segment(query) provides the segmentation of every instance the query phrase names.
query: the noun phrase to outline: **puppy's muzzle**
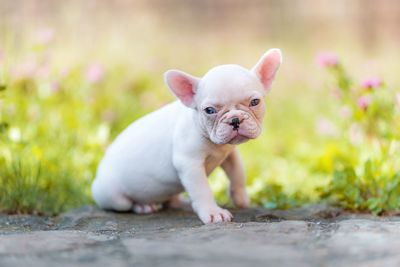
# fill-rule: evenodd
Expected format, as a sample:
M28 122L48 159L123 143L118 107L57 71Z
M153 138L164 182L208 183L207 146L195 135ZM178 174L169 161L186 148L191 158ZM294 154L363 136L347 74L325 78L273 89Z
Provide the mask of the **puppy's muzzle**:
M228 124L231 125L233 128L233 130L238 130L239 128L240 122L238 118L233 118L231 122Z

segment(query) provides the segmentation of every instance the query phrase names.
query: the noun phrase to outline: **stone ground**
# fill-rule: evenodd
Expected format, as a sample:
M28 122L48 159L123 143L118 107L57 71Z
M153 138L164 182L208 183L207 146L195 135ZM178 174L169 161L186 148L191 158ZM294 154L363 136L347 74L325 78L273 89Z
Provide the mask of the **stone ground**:
M312 206L288 211L259 209L239 210L232 210L235 217L233 223L203 225L190 210L169 210L150 215L136 215L128 213L105 212L95 207L84 207L62 214L57 217L45 217L0 215L0 266L175 266L338 266L400 266L400 217L388 217L358 216L344 213L339 210L322 206Z

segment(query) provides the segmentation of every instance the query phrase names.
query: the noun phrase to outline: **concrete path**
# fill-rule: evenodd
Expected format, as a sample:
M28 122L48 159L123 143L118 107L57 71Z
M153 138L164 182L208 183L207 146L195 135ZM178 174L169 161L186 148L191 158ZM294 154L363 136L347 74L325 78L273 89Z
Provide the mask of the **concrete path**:
M0 215L0 266L188 266L400 266L400 218L347 215L336 209L319 206L285 211L274 211L262 209L253 209L238 211L233 210L235 218L233 222L216 225L203 225L190 210L166 211L151 215L140 215L105 212L93 207L85 207L65 213L55 218L45 217Z

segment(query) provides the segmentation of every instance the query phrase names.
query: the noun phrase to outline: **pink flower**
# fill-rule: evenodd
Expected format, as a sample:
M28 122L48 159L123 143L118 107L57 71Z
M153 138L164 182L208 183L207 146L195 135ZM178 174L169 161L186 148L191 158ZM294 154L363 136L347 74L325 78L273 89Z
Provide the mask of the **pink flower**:
M54 30L50 28L43 28L45 29L41 29L36 32L36 37L35 35L36 40L39 44L46 45L53 41L54 37Z
M365 89L371 89L379 87L382 85L382 79L380 77L377 77L373 78L365 78L360 82L360 86Z
M400 93L397 93L396 96L397 105L400 107Z
M324 51L322 51L317 54L316 59L317 64L323 67L333 67L338 65L339 61L336 55L332 53Z
M325 136L330 136L337 137L339 133L339 132L336 126L329 120L325 118L321 119L316 122L316 129L319 134Z
M38 65L33 61L28 61L18 65L12 69L12 76L16 79L32 79L36 73Z
M357 105L360 109L365 110L367 109L371 101L371 98L369 97L368 97L363 96L359 97L357 101Z
M93 83L96 83L100 81L104 76L105 71L103 67L99 64L95 63L91 65L90 65L86 71L86 78L89 82Z

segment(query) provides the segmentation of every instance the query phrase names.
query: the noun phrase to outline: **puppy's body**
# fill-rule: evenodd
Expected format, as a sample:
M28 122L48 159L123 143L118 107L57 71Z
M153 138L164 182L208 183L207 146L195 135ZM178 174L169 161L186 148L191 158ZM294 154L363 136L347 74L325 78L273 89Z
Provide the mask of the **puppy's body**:
M147 203L162 202L166 201L174 195L183 191L177 172L172 163L172 138L178 121L176 116L185 107L177 101L164 107L141 118L132 124L118 136L108 149L98 168L97 175L93 188L93 196L100 196L95 200L104 208L108 208L118 210L125 210L130 209L133 203ZM120 206L116 203L109 200L116 194L121 194L131 200L127 206L124 205ZM148 139L153 142L144 142Z
M205 159L205 168L208 175L219 165L235 147L229 144L219 147L205 138L195 129L192 110L176 101L141 118L133 123L119 135L107 150L105 155L99 165L96 179L93 185L93 195L97 203L104 208L123 211L132 208L133 203L149 204L166 202L174 196L184 191L177 171L174 165L172 156L182 153L182 157ZM198 146L173 146L174 139L190 144L198 144ZM111 200L121 195L127 199L126 204ZM148 139L152 142L144 142Z
M265 105L262 99L269 89L281 61L280 51L275 49L268 51L251 71L237 65L224 65L213 68L202 79L174 70L165 73L165 80L170 89L181 101L177 101L143 117L132 124L117 137L107 150L98 168L96 178L92 186L92 194L99 207L121 211L133 210L139 213L148 213L156 210L156 204L174 200L178 194L184 191L188 193L193 209L204 223L230 221L232 216L229 211L219 207L216 203L206 177L217 167L222 166L230 181L230 191L233 202L236 206L245 208L249 206L250 201L245 189L245 170L235 145L257 137L261 132L265 109Z

